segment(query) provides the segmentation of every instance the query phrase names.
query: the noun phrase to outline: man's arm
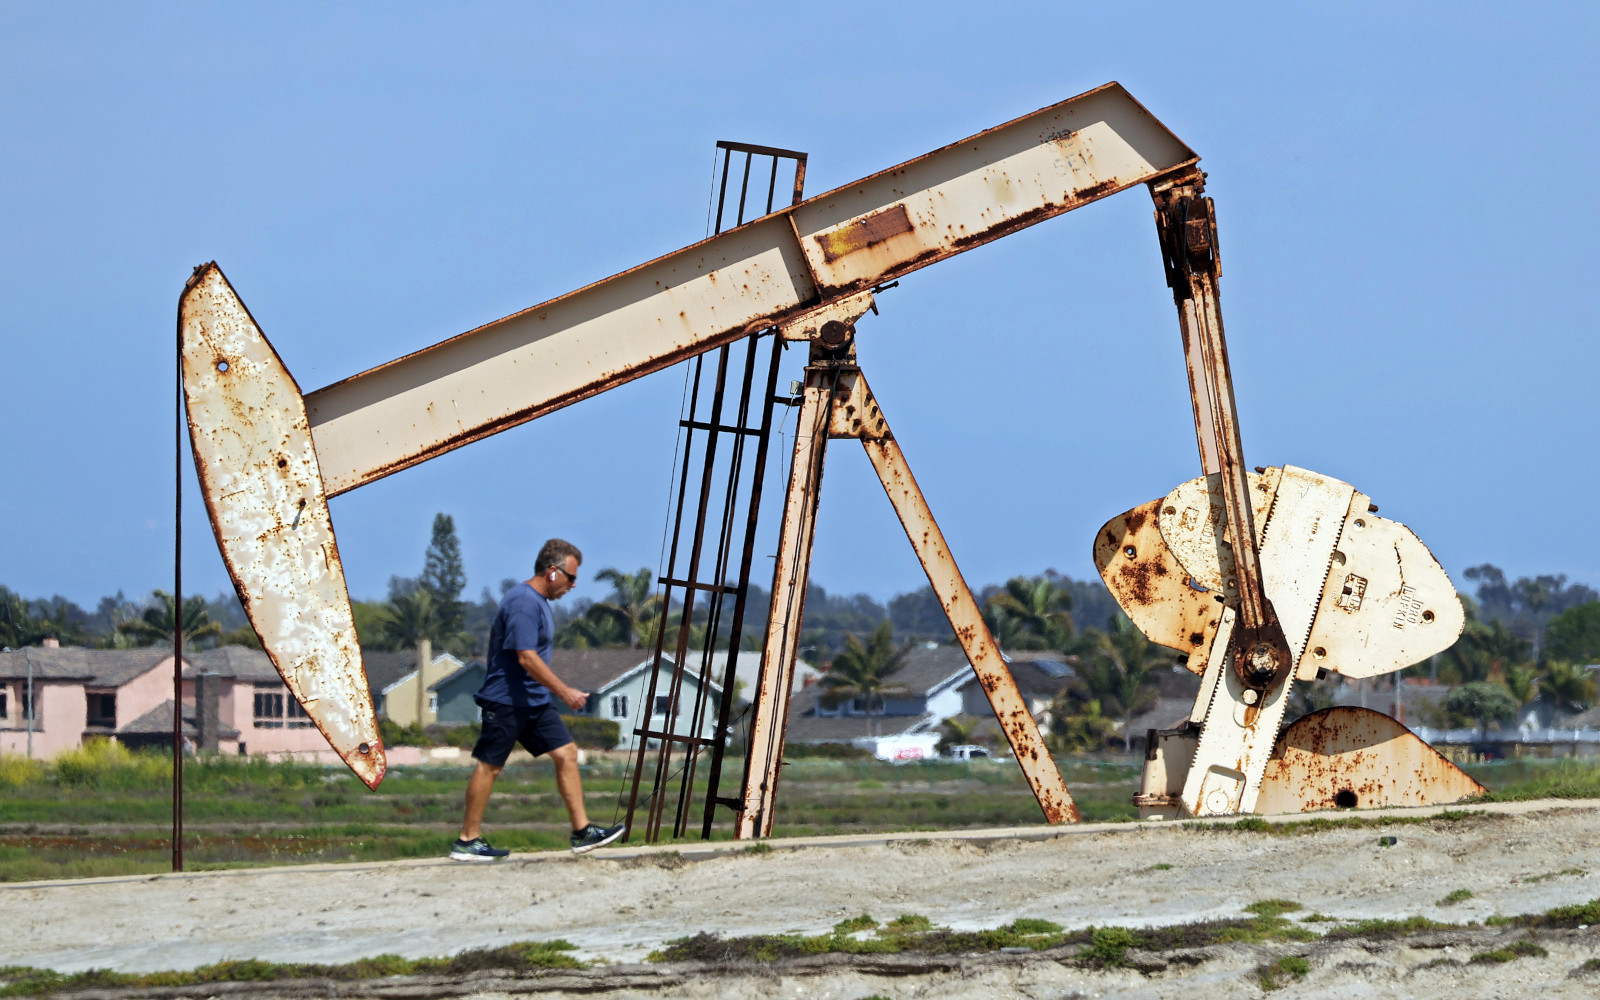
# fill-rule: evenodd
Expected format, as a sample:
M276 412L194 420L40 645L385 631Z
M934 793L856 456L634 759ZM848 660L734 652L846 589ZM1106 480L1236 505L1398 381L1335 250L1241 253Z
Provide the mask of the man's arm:
M580 691L565 684L535 651L530 649L519 649L517 653L518 661L524 670L536 681L547 688L560 701L574 711L581 711L587 703L588 693Z

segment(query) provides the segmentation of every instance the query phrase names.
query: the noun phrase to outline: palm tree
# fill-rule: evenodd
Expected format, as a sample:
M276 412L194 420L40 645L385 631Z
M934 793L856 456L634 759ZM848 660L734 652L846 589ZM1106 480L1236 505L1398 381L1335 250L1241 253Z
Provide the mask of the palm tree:
M610 583L613 589L612 601L596 603L590 610L590 614L611 616L624 625L629 648L639 648L643 643L643 628L658 616L661 604L661 595L652 592L655 584L653 571L643 566L636 574L628 574L614 568L602 569L595 579Z
M1070 594L1047 578L1014 577L1007 582L1004 589L986 602L986 617L1002 613L1016 622L1017 630L1008 646L1020 649L1042 649L1057 648L1074 635L1074 625L1070 612L1072 602ZM995 631L995 622L991 620L991 630Z
M1559 660L1552 660L1545 664L1544 673L1539 682L1540 693L1548 695L1558 708L1572 712L1582 711L1594 703L1597 695L1596 683L1587 668Z
M1539 675L1531 664L1514 664L1504 671L1503 681L1506 688L1517 702L1519 706L1525 705L1534 700L1540 692Z
M141 616L121 623L117 629L141 646L157 645L163 642L170 643L174 634L174 600L172 595L157 589L153 594L155 603L144 610ZM201 639L220 635L223 631L220 624L210 620L204 597L192 596L184 601L182 611L183 643L185 650Z
M427 638L433 641L439 640L443 625L432 594L426 588L418 587L407 593L400 593L391 598L384 610L386 615L379 624L385 639L398 648L414 648L420 638Z
M1468 604L1467 621L1461 637L1448 649L1438 656L1440 674L1443 679L1464 682L1484 681L1506 676L1511 669L1530 664L1529 643L1513 634L1498 620L1486 623L1476 617Z
M912 644L908 643L896 648L893 643L891 622L884 620L874 631L864 645L855 635L847 635L844 649L837 654L820 682L824 689L823 702L831 708L847 700L861 700L871 728L875 705L879 716L883 712L885 695L904 693L908 690L904 684L894 683L888 679L903 666Z
M1091 641L1084 678L1093 696L1121 716L1124 749L1131 747L1130 723L1134 715L1155 700L1156 693L1151 682L1151 672L1174 662L1175 652L1152 642L1130 623L1120 618L1113 618L1108 624L1108 631L1085 636Z

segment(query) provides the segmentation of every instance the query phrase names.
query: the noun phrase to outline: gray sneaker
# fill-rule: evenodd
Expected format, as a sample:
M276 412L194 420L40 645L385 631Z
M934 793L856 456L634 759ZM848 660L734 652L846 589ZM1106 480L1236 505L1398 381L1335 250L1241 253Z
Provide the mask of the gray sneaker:
M452 860L463 861L496 861L509 856L509 850L494 848L481 836L469 842L458 839L453 843L449 856Z
M582 830L572 832L570 840L572 853L582 854L612 843L620 838L626 830L625 825L621 824L608 828L604 828L592 823Z

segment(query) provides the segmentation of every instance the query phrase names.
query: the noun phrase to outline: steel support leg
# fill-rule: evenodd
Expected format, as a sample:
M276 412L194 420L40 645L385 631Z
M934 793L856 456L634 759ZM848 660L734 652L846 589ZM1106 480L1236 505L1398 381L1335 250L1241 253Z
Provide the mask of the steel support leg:
M856 370L848 401L835 399L833 436L859 438L963 649L974 670L1018 762L1049 823L1077 822L1082 818L1011 675L897 442L861 374Z
M763 647L765 653L754 697L744 788L736 835L740 840L770 835L782 760L787 717L807 586L817 508L836 372L832 369L809 367L796 431L793 457L778 546L769 617Z

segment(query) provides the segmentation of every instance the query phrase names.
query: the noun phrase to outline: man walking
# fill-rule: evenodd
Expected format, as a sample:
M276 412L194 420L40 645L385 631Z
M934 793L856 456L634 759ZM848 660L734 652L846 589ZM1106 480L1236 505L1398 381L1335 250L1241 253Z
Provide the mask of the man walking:
M576 712L584 708L589 694L566 685L550 667L555 627L549 602L565 595L575 585L582 555L575 546L558 538L546 541L536 560L534 576L509 590L502 599L491 629L486 653L487 673L476 699L482 711L482 733L472 753L477 763L467 787L463 825L449 857L464 861L497 860L511 852L493 847L481 836L481 821L495 781L515 744L519 742L535 757L546 753L554 763L557 787L572 821L571 848L574 853L584 853L617 840L625 830L623 825L606 828L590 823L585 809L575 746L552 698Z

